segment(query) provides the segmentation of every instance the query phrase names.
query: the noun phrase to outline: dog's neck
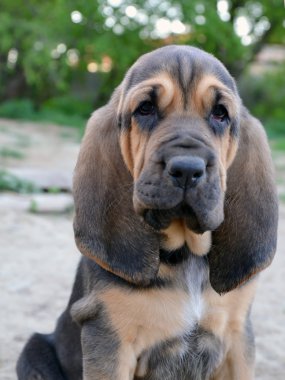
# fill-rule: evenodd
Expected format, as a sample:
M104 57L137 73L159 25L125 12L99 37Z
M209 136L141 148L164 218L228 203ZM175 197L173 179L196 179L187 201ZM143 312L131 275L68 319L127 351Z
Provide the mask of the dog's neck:
M189 248L185 243L182 247L175 250L169 250L162 248L160 250L160 261L162 264L169 265L173 266L181 263L188 259L191 253L192 253Z

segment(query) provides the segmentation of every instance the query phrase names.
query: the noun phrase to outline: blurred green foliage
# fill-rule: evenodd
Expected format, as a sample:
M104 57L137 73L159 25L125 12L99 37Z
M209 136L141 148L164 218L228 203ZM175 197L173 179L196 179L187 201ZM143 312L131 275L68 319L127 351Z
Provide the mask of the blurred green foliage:
M171 43L196 45L219 57L237 79L251 60L266 43L285 43L284 22L284 9L281 0L138 0L51 0L47 1L31 0L1 0L0 9L0 116L39 120L47 120L65 124L81 126L94 108L106 102L115 86L119 84L126 70L141 54L160 46ZM253 107L258 115L263 115L263 110L257 109L259 103ZM258 89L254 96L260 95Z
M4 147L0 147L0 158L7 158L22 159L24 156L25 155L21 152L12 148L6 146Z
M11 191L19 193L32 193L39 192L39 189L32 183L31 182L20 179L12 174L4 170L0 170L0 192L3 191Z
M3 101L0 105L0 116L3 117L28 120L33 120L34 115L35 111L34 106L31 100L27 99L15 99L4 102Z
M275 151L285 152L285 145L284 128L283 131L282 136L278 136L278 138L271 138L271 141L270 139L272 149ZM285 169L285 168L282 168L282 171L284 175ZM276 136L276 134L273 135Z
M262 75L257 75L246 73L241 79L239 83L239 89L243 100L245 104L251 111L254 115L261 119L267 129L269 136L273 138L278 137L281 135L285 136L285 64L283 64L271 71L266 72Z
M32 100L27 98L10 100L0 103L0 117L23 120L46 122L52 122L56 124L80 128L83 131L86 121L90 115L91 106L91 102L87 103L73 97L62 95L48 100L42 104L40 108L36 108Z

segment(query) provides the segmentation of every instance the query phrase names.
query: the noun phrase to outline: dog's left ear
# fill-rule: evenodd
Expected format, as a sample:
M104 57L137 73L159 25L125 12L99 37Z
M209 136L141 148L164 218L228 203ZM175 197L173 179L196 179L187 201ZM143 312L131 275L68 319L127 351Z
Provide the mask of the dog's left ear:
M261 124L244 109L241 122L239 145L236 157L228 171L227 188L225 200L225 218L223 223L213 234L213 246L208 256L210 271L210 281L213 288L219 293L227 292L237 287L268 266L272 261L276 248L278 213L278 200L274 180L273 167L266 136Z
M103 268L127 281L137 285L148 286L156 276L159 268L159 235L135 213L132 200L133 192L133 178L127 169L122 157L119 142L120 131L118 126L117 113L119 94L119 90L117 90L108 104L95 112L88 123L75 170L73 192L75 207L74 232L77 245L82 254L93 260Z

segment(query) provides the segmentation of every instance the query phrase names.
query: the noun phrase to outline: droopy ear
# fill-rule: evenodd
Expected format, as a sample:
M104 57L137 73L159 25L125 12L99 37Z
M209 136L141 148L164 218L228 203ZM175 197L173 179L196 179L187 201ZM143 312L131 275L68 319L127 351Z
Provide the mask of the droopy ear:
M122 158L119 146L119 130L116 119L116 110L118 102L118 90L109 103L95 112L89 121L82 144L75 172L73 190L75 205L75 212L74 229L76 242L81 253L96 261L100 266L128 281L141 285L147 285L157 274L159 263L159 236L134 213L132 201L133 180L126 168Z
M278 212L278 204L270 152L264 130L258 121L249 115L244 108L241 123L239 146L236 157L228 172L227 189L225 203L225 220L218 230L213 233L213 246L208 256L210 271L210 281L213 288L219 293L227 292L239 286L271 263L276 249Z

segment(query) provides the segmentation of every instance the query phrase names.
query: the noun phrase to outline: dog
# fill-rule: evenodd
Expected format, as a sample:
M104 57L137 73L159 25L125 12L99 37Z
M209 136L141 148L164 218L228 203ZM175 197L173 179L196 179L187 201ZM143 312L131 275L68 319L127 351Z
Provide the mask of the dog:
M74 175L74 193L75 208L74 231L77 245L82 255L68 306L59 319L54 334L34 334L27 343L17 363L18 379L61 380L250 380L254 378L254 337L250 320L250 311L256 288L257 274L271 263L276 247L278 205L271 158L266 136L262 126L243 106L234 80L222 63L211 55L195 47L171 45L161 48L140 57L128 71L108 103L93 114L87 125Z

